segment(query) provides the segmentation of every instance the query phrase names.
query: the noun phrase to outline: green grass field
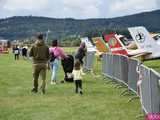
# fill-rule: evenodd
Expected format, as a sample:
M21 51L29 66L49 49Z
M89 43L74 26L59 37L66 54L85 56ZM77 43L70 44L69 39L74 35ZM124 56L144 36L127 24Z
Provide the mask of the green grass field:
M47 84L46 93L44 96L40 91L36 94L31 93L32 85L32 64L30 61L24 60L22 58L18 61L14 61L12 53L8 55L0 55L0 120L136 120L136 116L140 113L141 109L140 103L138 99L133 101L129 103L127 102L131 95L124 96L120 96L120 93L125 89L115 89L112 84L106 84L102 77L96 78L90 74L85 74L83 81L83 87L84 95L82 96L74 93L74 84L70 83L58 84L54 85L50 85L50 71L48 71L47 80ZM146 62L145 64L155 67L160 63L160 61L151 63L152 62ZM58 76L59 80L63 80L63 72L60 68ZM99 70L100 66L97 67L94 63L94 67L99 68L95 71L100 73L97 74L101 74ZM73 49L69 49L66 51L72 52ZM160 71L157 67L155 68Z

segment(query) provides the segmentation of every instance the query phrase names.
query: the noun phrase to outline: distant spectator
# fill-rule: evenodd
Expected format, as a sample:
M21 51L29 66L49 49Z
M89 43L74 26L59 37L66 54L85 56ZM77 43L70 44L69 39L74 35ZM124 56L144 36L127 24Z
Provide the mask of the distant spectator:
M27 52L28 50L26 46L23 46L22 49L22 56L24 59L27 58Z
M0 46L0 53L2 53L3 49L2 50L2 46Z
M49 49L45 44L44 40L43 39L43 35L41 34L40 33L37 37L37 39L35 43L31 48L29 55L29 56L33 58L33 80L34 82L32 92L37 93L38 91L38 80L40 73L43 81L42 82L42 83L41 87L43 95L44 94L45 94L46 78L46 73L47 65L49 58Z
M19 60L19 57L20 51L18 47L18 46L17 44L14 48L13 46L13 51L15 58L15 60Z

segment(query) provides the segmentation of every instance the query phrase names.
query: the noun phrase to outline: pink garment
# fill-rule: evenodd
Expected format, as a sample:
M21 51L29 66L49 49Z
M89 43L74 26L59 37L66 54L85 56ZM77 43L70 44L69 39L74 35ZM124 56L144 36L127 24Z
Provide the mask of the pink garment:
M3 50L1 46L0 48L0 52L1 54Z
M67 57L67 56L63 50L62 48L58 47L52 47L49 49L51 54L52 53L54 52L54 54L58 59L62 59L62 60Z
M159 112L157 113L148 113L146 116L146 120L160 120L160 113Z

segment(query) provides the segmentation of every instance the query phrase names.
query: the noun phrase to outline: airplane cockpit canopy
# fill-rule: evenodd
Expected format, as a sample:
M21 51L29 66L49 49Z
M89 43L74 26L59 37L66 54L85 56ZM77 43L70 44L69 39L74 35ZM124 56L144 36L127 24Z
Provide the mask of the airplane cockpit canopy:
M124 46L128 46L130 42L129 42L127 38L123 36L124 37L121 37L119 38L123 44Z

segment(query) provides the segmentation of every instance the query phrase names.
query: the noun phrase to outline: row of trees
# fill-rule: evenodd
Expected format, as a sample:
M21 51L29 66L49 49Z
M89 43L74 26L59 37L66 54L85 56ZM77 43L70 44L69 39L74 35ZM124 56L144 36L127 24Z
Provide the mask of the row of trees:
M116 28L110 29L112 28L108 28L104 29L99 29L91 30L86 32L82 35L73 35L65 36L60 39L59 40L60 45L64 47L70 47L79 46L81 41L81 37L87 37L91 38L96 37L100 37L105 34L115 33L120 34L122 34L129 38L131 37L127 29L125 28ZM52 41L49 37L48 44L51 45L51 41Z
M87 37L91 38L96 37L100 37L105 34L115 33L120 34L122 34L129 38L130 38L130 35L127 29L125 28L116 28L110 29L112 28L107 28L105 29L97 29L93 30L95 29L86 32L82 35L70 35L62 37L59 39L58 40L60 45L60 46L67 47L72 47L79 46L81 41L81 37ZM47 40L45 36L44 38L45 40L48 45L51 45L53 39L57 39L58 38L52 38L52 35L49 34ZM24 42L22 43L29 44L33 44L35 40L35 37L32 37L26 40L20 40Z
M46 33L49 29L51 39L55 38L62 39L69 39L67 38L73 35L89 36L87 35L94 36L99 36L103 33L107 33L114 32L121 33L122 30L123 34L128 34L124 28L136 26L144 26L151 32L159 32L160 30L159 25L160 27L159 17L160 19L160 10L156 10L158 11L155 11L143 13L127 16L115 18L105 19L92 19L78 20L69 18L63 19L40 17L29 16L13 17L4 19L0 19L0 36L6 39L10 40L25 39L33 36L38 32ZM72 43L75 44L75 42Z

